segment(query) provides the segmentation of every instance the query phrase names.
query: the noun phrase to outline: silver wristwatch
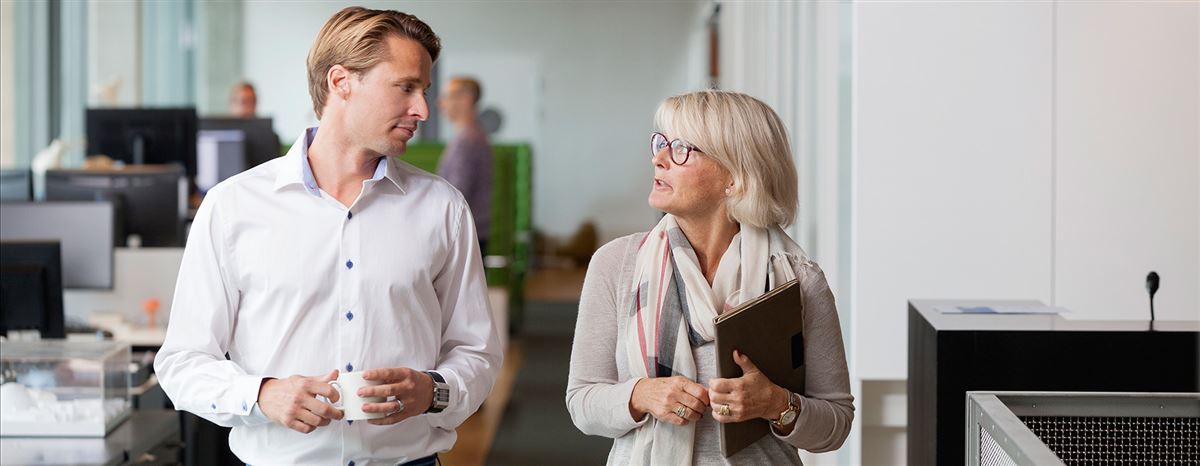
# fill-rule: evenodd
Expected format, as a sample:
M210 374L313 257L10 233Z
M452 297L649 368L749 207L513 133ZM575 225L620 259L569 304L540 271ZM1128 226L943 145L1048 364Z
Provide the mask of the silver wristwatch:
M443 411L449 406L450 396L450 388L443 377L439 373L432 371L425 371L433 379L433 399L429 408L425 413L439 413Z

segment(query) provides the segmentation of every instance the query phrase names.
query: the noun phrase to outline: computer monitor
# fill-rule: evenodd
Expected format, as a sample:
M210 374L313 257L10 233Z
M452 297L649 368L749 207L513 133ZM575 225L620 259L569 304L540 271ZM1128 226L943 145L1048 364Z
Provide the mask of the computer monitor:
M43 338L65 338L63 300L62 267L59 242L53 241L34 241L20 242L0 241L0 334L6 334L10 330L38 330Z
M116 209L111 202L20 202L0 204L0 241L56 241L61 244L62 272L62 287L84 289L111 289L113 282L113 248L116 225Z
M199 130L197 138L197 174L195 180L197 188L203 193L209 190L218 183L245 170L246 166L246 158L245 154L246 144L245 133L240 130Z
M48 170L45 179L46 201L110 201L117 206L120 229L125 235L115 239L114 246L130 245L128 241L134 235L138 236L140 246L153 247L179 247L183 245L183 224L187 211L187 180L179 167L171 165L143 165L110 170Z
M275 158L281 155L281 145L274 131L272 118L243 118L221 117L219 118L202 118L199 122L199 130L241 130L245 135L245 154L246 158L245 167L248 169Z
M194 177L196 173L196 148L197 116L194 108L88 108L86 115L87 155L105 155L115 160L134 165L145 165L178 164L184 167L189 177Z
M5 169L0 171L0 201L27 201L32 200L32 180L31 171L27 169Z
M34 178L28 169L6 168L8 169L0 169L0 201L15 201L19 202L30 201L34 196Z

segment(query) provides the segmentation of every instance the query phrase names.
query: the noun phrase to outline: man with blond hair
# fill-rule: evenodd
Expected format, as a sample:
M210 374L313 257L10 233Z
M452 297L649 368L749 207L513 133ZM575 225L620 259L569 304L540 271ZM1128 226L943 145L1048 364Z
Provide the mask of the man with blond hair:
M456 441L455 429L480 406L492 387L501 361L496 326L489 317L483 269L470 209L460 193L444 180L396 160L429 112L425 94L440 47L438 36L418 18L401 12L350 7L335 14L320 31L308 56L308 83L319 126L306 129L287 155L221 182L209 192L194 221L180 270L167 338L154 364L161 384L176 406L231 429L230 446L239 459L251 464L431 464ZM366 402L361 410L383 417L357 422L346 420L336 403L352 396L385 398L385 402ZM377 384L341 394L330 384L348 372Z

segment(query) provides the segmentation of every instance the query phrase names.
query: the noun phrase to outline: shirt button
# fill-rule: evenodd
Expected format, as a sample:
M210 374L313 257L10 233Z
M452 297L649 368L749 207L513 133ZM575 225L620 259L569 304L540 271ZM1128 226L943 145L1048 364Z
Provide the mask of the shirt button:
M244 401L243 400L242 406L242 410L244 411L248 411L248 404Z
M352 269L354 264L353 263L351 260L348 260L345 265L347 269Z
M353 212L352 211L348 211L347 214L347 219L352 219L353 216Z
M347 363L346 368L346 372L353 372L353 367L351 363Z
M349 322L350 321L352 320L354 316L352 312L350 311L348 311L345 316Z
M355 466L355 462L353 461L349 461L348 464L348 466Z

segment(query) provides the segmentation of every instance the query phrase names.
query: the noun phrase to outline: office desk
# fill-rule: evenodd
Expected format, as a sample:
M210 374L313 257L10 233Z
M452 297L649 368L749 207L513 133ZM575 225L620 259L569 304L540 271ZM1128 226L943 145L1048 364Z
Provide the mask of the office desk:
M179 440L179 413L169 410L133 411L129 419L104 438L30 438L8 437L0 438L0 465L60 465L64 464L83 465L115 465L129 463L162 444Z
M1041 305L1036 301L970 301L920 300L909 302L908 337L908 402L907 463L913 465L951 465L965 463L965 393L970 390L1031 391L1200 392L1200 321L1157 321L1152 332L1148 321L1106 321L1078 320L1051 315L942 314L933 307L947 305Z

